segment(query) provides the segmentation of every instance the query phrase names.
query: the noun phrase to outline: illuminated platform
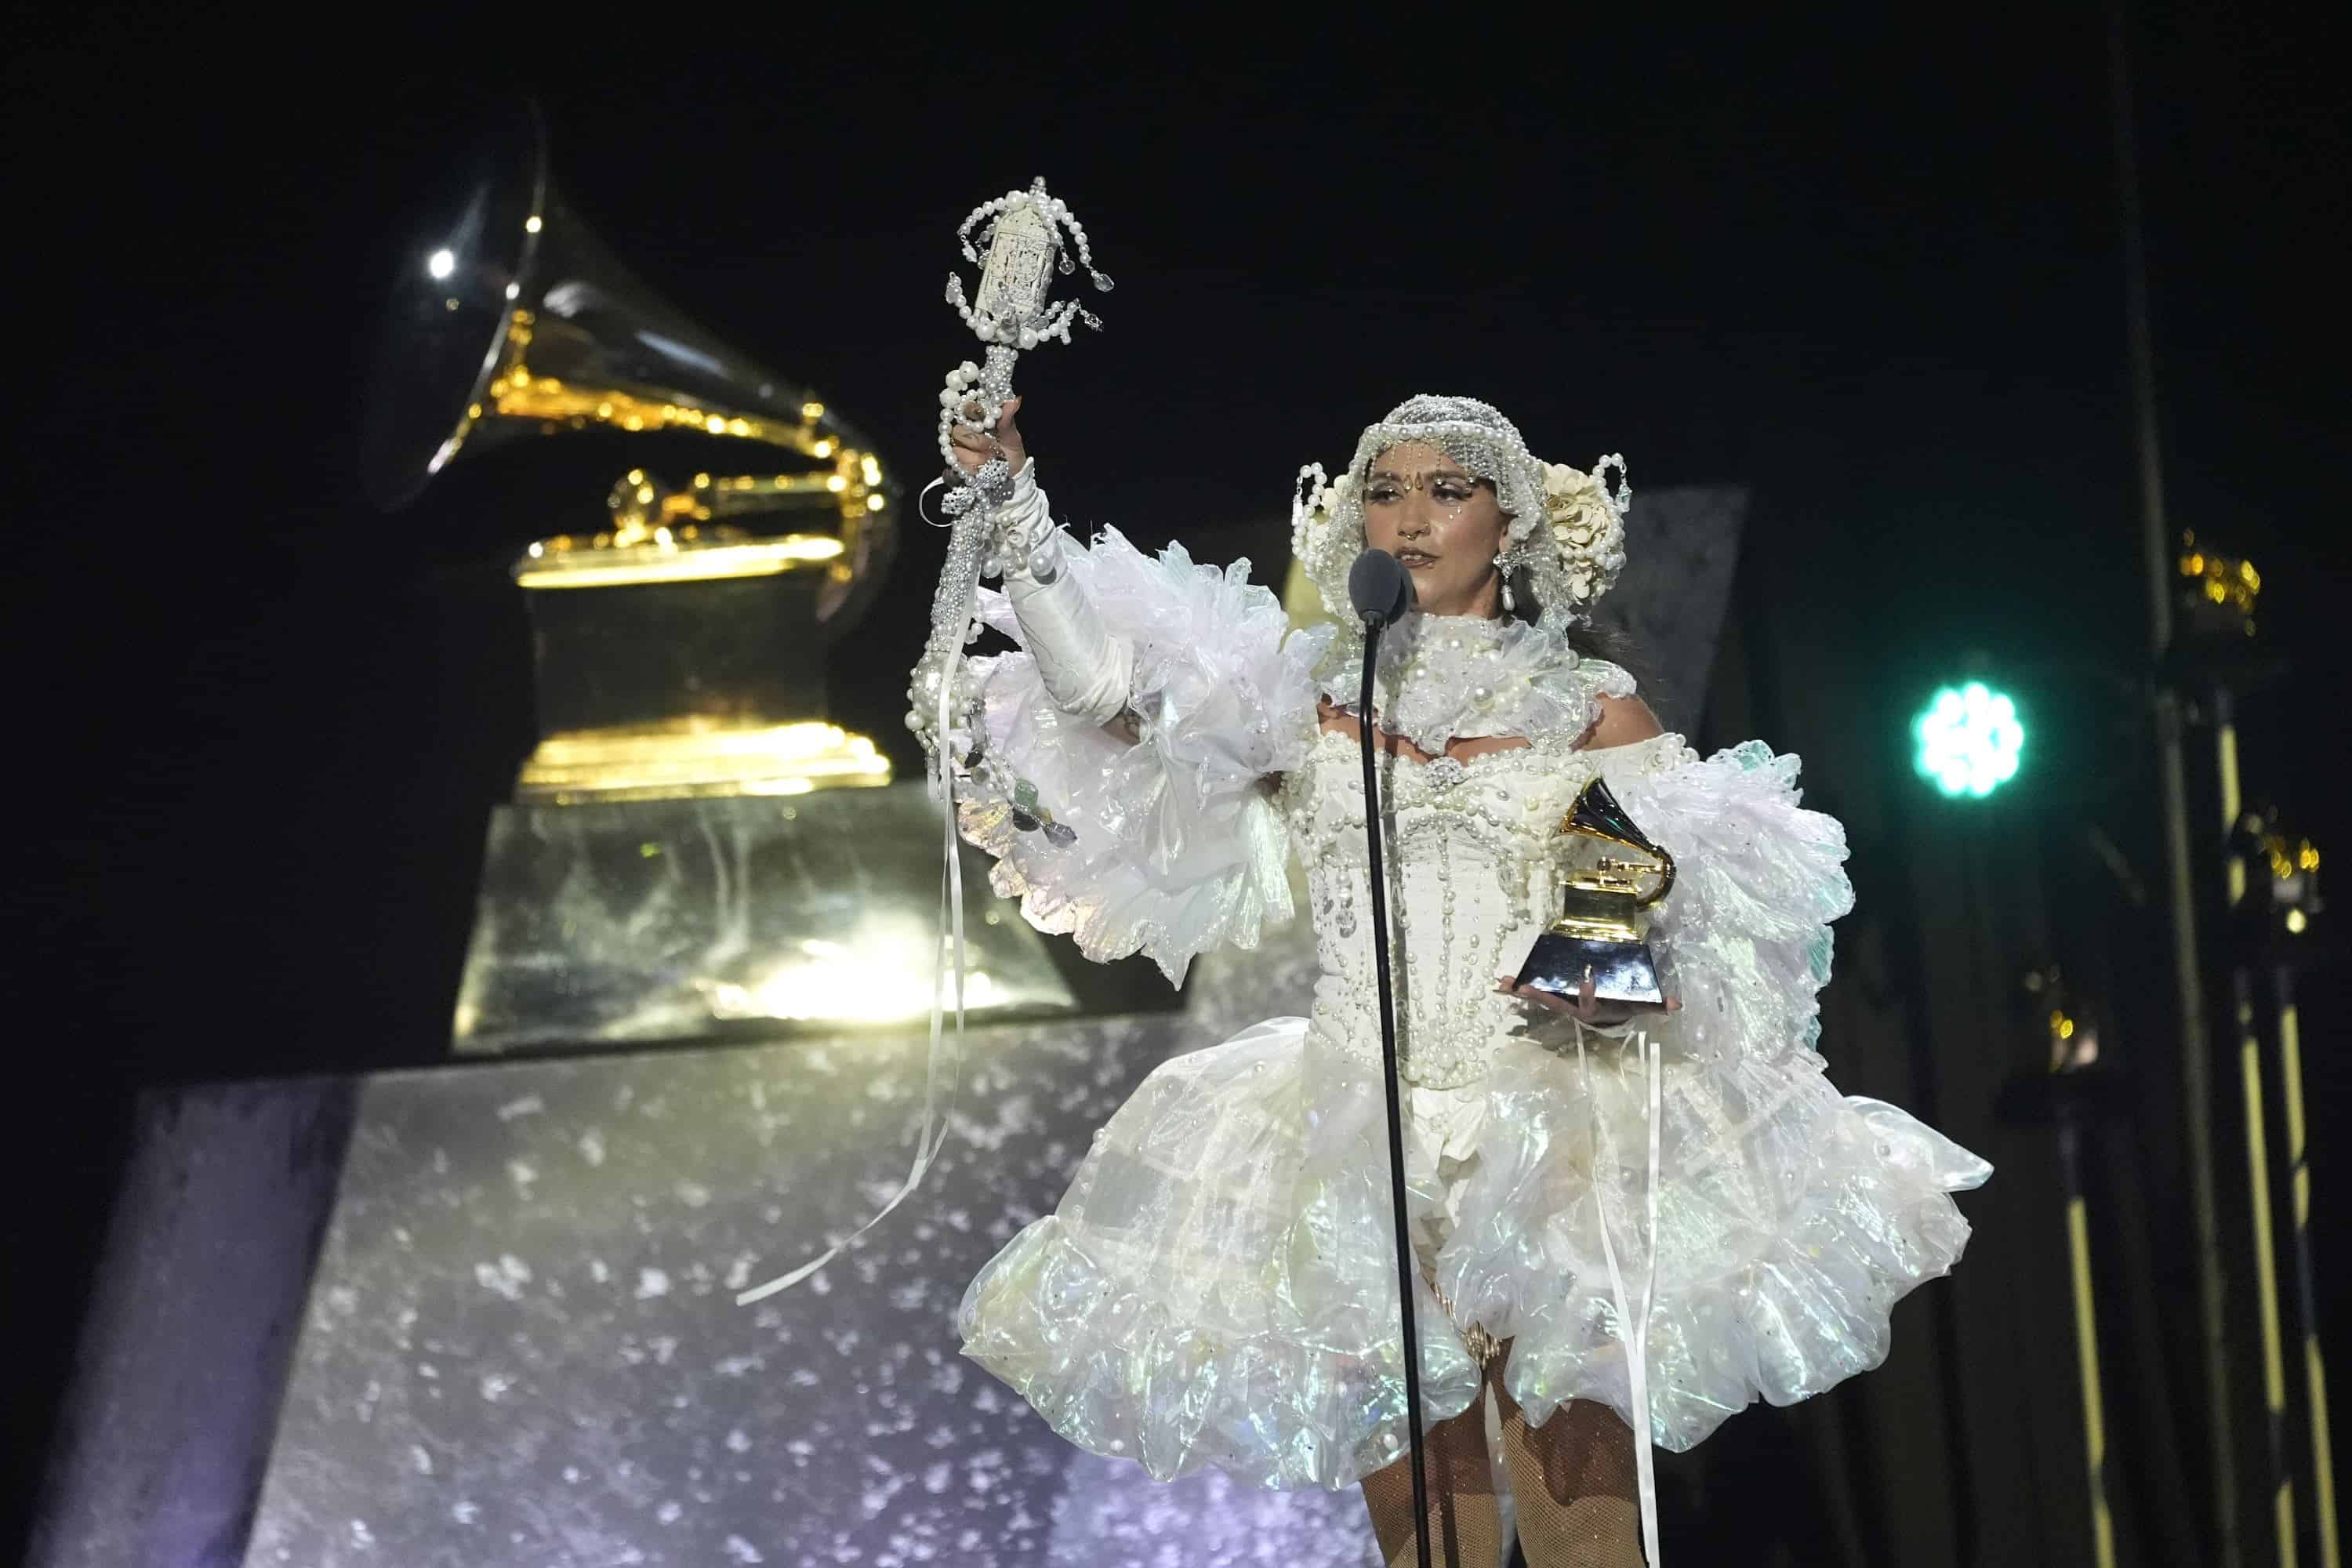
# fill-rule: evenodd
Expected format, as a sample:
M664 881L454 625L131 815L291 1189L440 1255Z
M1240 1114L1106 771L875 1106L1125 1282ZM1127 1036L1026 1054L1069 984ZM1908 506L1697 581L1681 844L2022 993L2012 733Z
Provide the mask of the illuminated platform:
M762 1044L481 1060L353 1080L275 1082L185 1092L149 1103L75 1403L84 1413L39 1563L47 1568L199 1562L333 1568L356 1564L952 1563L971 1568L1283 1563L1292 1568L1360 1568L1374 1553L1356 1493L1268 1493L1209 1476L1160 1487L1136 1467L1082 1455L956 1351L951 1318L966 1281L1014 1229L1055 1204L1095 1130L1157 1063L1267 1015L1303 1008L1314 967L1303 922L1255 954L1202 962L1179 1009L1002 1025L972 1030L950 1138L923 1189L849 1254L791 1292L740 1309L732 1292L791 1268L863 1220L902 1178L922 1106L924 1021Z
M784 797L743 795L498 807L489 823L478 905L455 1012L453 1045L463 1055L770 1037L787 1027L899 1023L926 1016L940 922L941 825L920 780L877 787L838 788ZM986 857L963 849L968 1013L974 1017L1071 1017L1079 1005L1044 940L988 889Z

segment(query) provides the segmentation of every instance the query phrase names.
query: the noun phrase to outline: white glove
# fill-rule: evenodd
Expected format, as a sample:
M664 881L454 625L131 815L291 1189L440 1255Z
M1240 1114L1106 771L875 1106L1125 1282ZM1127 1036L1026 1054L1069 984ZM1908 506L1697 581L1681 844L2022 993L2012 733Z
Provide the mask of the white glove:
M997 511L1000 552L1006 564L1003 587L1046 692L1059 710L1095 725L1107 723L1129 705L1134 651L1125 641L1108 635L1097 612L1070 574L1062 569L1060 531L1054 527L1045 493L1035 485L1034 458L1014 476L1013 495Z

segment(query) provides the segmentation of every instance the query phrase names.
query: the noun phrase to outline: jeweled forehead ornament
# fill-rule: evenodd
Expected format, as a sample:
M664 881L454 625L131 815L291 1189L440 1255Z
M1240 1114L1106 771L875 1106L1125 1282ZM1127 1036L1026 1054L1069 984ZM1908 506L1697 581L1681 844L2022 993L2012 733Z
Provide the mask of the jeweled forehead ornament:
M1347 590L1347 572L1367 543L1363 492L1371 466L1381 454L1402 445L1424 444L1443 452L1467 472L1494 485L1507 523L1503 552L1511 575L1520 576L1538 606L1537 625L1563 634L1614 581L1624 562L1624 518L1631 492L1622 455L1604 457L1590 472L1536 459L1515 425L1491 405L1467 397L1418 394L1363 431L1348 468L1333 479L1318 463L1301 468L1293 500L1293 547L1331 614L1347 625L1353 619Z

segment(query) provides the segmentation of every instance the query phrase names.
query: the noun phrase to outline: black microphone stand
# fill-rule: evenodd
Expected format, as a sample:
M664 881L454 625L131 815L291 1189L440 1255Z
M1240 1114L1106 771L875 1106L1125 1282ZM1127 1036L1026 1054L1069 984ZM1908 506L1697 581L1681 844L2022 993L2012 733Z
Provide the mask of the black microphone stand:
M1373 734L1374 671L1384 616L1365 613L1362 686L1358 716L1366 806L1371 923L1381 1029L1387 1120L1403 1337L1407 1414L1419 1568L1432 1568L1420 1384L1420 1350L1414 1306L1412 1253L1408 1209L1382 849L1382 827Z

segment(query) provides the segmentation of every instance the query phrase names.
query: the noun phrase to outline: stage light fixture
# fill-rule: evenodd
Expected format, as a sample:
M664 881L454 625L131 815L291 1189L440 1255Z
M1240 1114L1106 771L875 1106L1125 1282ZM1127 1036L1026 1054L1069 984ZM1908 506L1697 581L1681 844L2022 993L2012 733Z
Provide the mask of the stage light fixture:
M1983 798L2018 773L2026 734L2013 699L1973 679L1959 688L1943 687L1914 719L1915 770L1948 798Z

